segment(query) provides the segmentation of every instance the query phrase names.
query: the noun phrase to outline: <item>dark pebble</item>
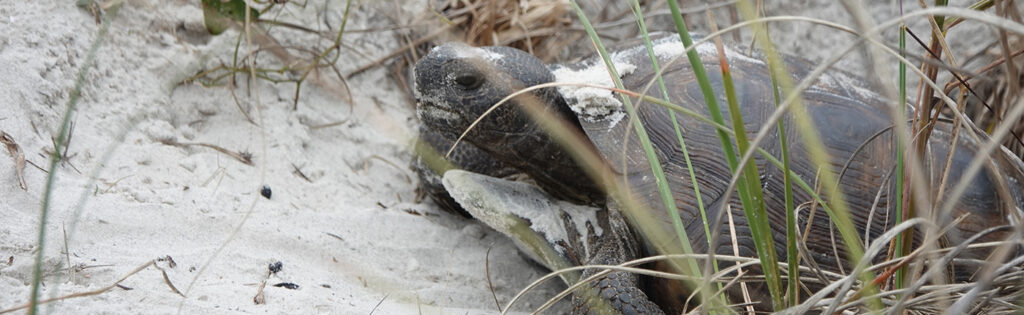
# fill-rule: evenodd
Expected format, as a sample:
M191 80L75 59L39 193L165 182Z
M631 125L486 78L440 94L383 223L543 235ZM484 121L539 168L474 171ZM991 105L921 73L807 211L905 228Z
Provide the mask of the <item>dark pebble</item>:
M268 268L270 272L275 274L281 271L283 267L283 263L279 261L278 262L272 263L270 264Z
M270 199L272 194L271 188L267 185L265 185L261 188L260 193L264 198Z

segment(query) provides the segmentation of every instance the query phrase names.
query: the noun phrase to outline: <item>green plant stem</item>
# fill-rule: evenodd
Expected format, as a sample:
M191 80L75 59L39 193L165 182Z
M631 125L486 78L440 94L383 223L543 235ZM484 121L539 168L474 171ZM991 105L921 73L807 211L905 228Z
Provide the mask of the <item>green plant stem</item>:
M791 307L799 304L800 279L799 274L799 252L797 232L797 225L793 187L790 163L790 157L787 140L785 119L779 119L777 126L782 158L784 193L784 208L786 220L786 229L787 273L789 278L787 282L786 307ZM773 101L777 109L782 105L781 88L774 72L769 72L772 88ZM770 35L766 32L765 37L770 39Z
M975 3L968 7L968 9L981 11L986 10L995 4L995 0L983 0ZM945 22L949 23L942 23L939 25L948 29L950 27L964 20L962 17L955 17ZM945 26L948 25L948 27Z
M935 16L934 19L939 28L942 29L944 24L945 18L944 16ZM946 6L948 2L947 0L935 0L935 6Z
M788 272L787 307L791 307L799 304L799 291L800 287L799 274L799 253L797 231L797 223L790 165L790 155L788 151L788 143L786 135L786 129L784 120L779 120L778 125L778 131L782 157L782 162L784 187L786 219L787 255ZM773 91L773 99L777 107L781 105L782 100L778 83L778 79L771 75L771 79Z
M37 245L30 294L28 314L33 315L37 313L37 305L39 301L39 287L41 283L43 259L45 251L45 240L47 223L53 189L57 174L59 170L57 166L63 155L61 149L67 140L71 117L77 104L81 97L81 90L86 81L86 75L95 62L96 53L107 35L110 25L124 2L116 2L105 11L104 18L95 39L90 47L84 63L76 78L75 84L70 94L62 119L56 140L54 142L54 149L51 155L40 210L40 215L37 239Z
M648 159L651 170L655 178L659 193L665 206L670 213L679 213L662 168L649 137L639 118L629 97L622 95L621 99L626 109L641 145ZM616 87L624 90L622 81L598 35L579 5L573 0L571 3L579 18L603 60ZM684 254L694 253L689 239L685 232L676 230ZM685 261L686 266L680 271L689 272L693 275L701 275L700 271L695 261L691 259ZM678 218L678 215L673 215L672 218Z
M839 190L838 181L830 163L830 158L818 134L813 122L809 117L799 94L793 94L793 100L792 107L790 112L804 142L804 146L813 164L820 169L820 182L830 200L831 210L829 216L839 231L849 260L853 266L861 265L864 254L863 245L850 217L848 206L843 195ZM767 37L763 24L753 24L754 34L759 46L768 60L769 69L777 79L783 91L790 91L799 92L793 89L793 79L789 76L781 57ZM870 283L875 278L870 271L862 269L858 277L866 288L866 296L875 296L877 289ZM737 3L742 15L747 19L753 19L757 16L750 2L741 1ZM873 298L867 302L872 309L877 309L881 307L881 302L877 298Z
M782 303L780 291L778 265L770 229L765 212L763 196L761 196L760 181L755 163L751 163L744 167L738 166L737 155L727 134L719 130L717 133L731 172L742 172L738 182L737 191L752 234L757 252L763 268L769 292L776 307L780 307ZM716 94L712 88L703 64L695 50L688 50L687 56L700 87L707 107L712 120L718 123L723 123L724 119L717 103ZM730 107L738 147L741 153L746 152L748 143L741 116L735 98L734 90ZM676 28L684 47L691 47L693 43L676 1L668 1ZM726 90L727 102L732 83L727 71L723 71L723 80Z
M904 160L903 146L901 139L897 136L896 155L895 184L896 197L897 203L895 207L895 225L902 223L904 215L904 201ZM906 100L906 65L901 62L898 66L899 76L899 100ZM904 238L912 235L904 232L895 237L895 248L896 258L902 257L908 254L909 248L904 248ZM898 289L903 288L907 269L905 265L897 270L895 274L894 289ZM899 37L900 54L905 58L906 34L906 26L902 23L899 27L900 32Z
M710 248L712 238L710 225L690 155L683 137L681 128L678 122L675 111L669 110L670 119L672 123L688 172L689 177L693 186L693 190L696 202L703 224L706 240ZM633 0L633 11L649 57L651 61L652 69L655 73L660 74L662 71L652 45L640 5L638 0ZM662 75L657 75L656 79L663 98L666 102L672 102ZM684 228L678 213L667 213L672 218L674 227L678 233L686 233ZM717 260L711 259L713 273L718 273L719 267ZM723 287L721 283L717 283L716 290L721 291Z

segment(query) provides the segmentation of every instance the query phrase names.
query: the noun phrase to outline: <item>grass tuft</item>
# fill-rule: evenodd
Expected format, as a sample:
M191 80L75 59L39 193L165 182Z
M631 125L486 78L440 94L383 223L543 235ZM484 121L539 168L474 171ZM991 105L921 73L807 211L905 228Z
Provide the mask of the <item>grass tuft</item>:
M61 149L68 138L73 113L76 106L81 97L81 91L86 81L86 75L95 62L96 53L103 43L111 25L124 2L117 1L107 7L98 32L90 47L84 63L77 76L65 109L57 136L54 142L54 149L50 156L50 160L40 210L40 216L37 240L37 246L28 306L28 314L33 315L37 313L39 300L39 287L42 281L42 268L45 251L45 242L50 203L58 170L57 165L62 159Z
M1015 309L1012 304L1023 296L1021 261L993 259L976 263L992 265L970 283L943 283L944 270L967 249L989 248L1005 259L1014 241L978 243L981 239L1010 228L994 228L945 249L935 245L966 218L952 216L951 211L970 183L962 179L945 188L952 160L933 162L927 166L942 169L937 197L927 178L932 178L924 166L930 129L939 123L955 122L953 142L961 130L979 145L974 161L964 169L961 177L970 179L984 169L990 158L1024 125L1024 106L1018 98L1015 70L1005 69L1005 97L997 106L986 106L985 115L1002 118L984 128L985 136L967 118L962 104L970 97L978 98L978 93L963 86L958 102L939 92L938 71L950 71L957 82L947 84L945 91L964 85L975 76L955 62L944 34L953 26L977 22L1000 28L1001 60L980 73L996 68L1000 62L1011 68L1020 63L1012 58L1024 52L1008 44L1007 33L1024 34L1024 26L1019 21L977 10L997 5L983 0L966 9L946 7L944 1L879 23L872 22L858 3L846 2L847 10L858 20L858 29L804 17L760 17L749 2L736 3L745 20L714 32L694 44L676 2L668 2L675 25L703 94L707 115L673 104L661 72L673 64L658 65L638 0L630 6L656 75L642 92L626 91L599 33L577 2L571 1L572 6L616 86L608 89L619 94L657 185L657 195L646 201L665 206L673 229L653 238L670 239L679 247L638 261L662 260L677 264L673 273L627 268L637 261L617 266L581 266L568 269L603 268L603 273L623 271L683 281L694 291L693 299L701 301L700 311L719 311L719 306L744 307L713 298L738 283L764 282L775 310L839 312L853 311L942 310L928 303L951 301L955 311L966 311ZM835 62L860 45L875 48L871 61L884 57L898 60L899 82L890 86L892 126L867 139L857 150L886 133L895 134L895 166L885 174L884 183L893 182L895 201L887 201L895 217L875 218L892 227L877 236L875 231L857 232L850 213L873 213L889 185L880 188L871 209L852 208L838 186L844 175L855 176L850 161L838 168L816 131L829 126L816 126L804 107L802 96ZM666 176L690 177L708 242L718 234L709 222L722 222L707 216L683 133L675 115L687 116L714 127L733 177L723 199L737 193L750 226L758 256L720 269L718 261L741 261L733 256L695 254L681 219ZM755 134L745 129L736 90L731 81L733 73L719 36L743 28L749 28L769 66L775 110ZM767 35L767 22L808 22L857 35L834 56L816 66L796 83ZM802 241L798 218L821 207L838 233L832 240L836 253L844 251L851 270L827 271L805 258L807 247ZM638 113L643 103L666 107L689 173L666 175ZM769 221L758 166L750 161L756 156L785 173L785 229L786 258L781 262L774 245L775 236ZM621 184L582 143L588 139L563 129L560 138L577 159L589 161L588 174L603 184L609 194L622 199L631 220L646 212ZM907 52L906 35L915 36L905 25L914 19L927 19L932 29L931 56L916 56ZM815 179L800 178L791 168L787 128L798 134L809 160L819 171ZM721 81L712 82L704 64L693 47L713 41L718 49ZM917 99L925 103L937 98L942 104L919 105L913 121L907 121L907 68L921 79ZM777 157L759 147L768 135L778 133L782 157ZM878 38L883 30L899 29L898 50ZM559 129L558 122L542 120L543 112L527 108L546 130ZM795 206L794 185L812 198L807 204ZM717 103L723 95L728 106L729 122ZM811 283L824 289L801 295ZM741 272L752 266L760 266L761 272ZM556 300L573 292L572 287L551 300ZM647 89L656 85L655 96L647 96ZM651 222L635 222L644 231ZM702 272L695 266L703 261L708 267ZM526 89L522 92L558 85L551 84ZM952 118L940 117L939 110L947 111ZM724 204L719 216L730 210ZM720 83L720 94L711 87ZM909 64L916 57L922 65ZM714 283L718 292L711 292L710 284ZM1022 235L1019 227L1013 237Z
M660 161L659 161L647 132L638 116L637 111L629 97L623 95L621 99L633 128L636 133L648 161L657 186L659 195L673 223L675 236L679 238L678 244L683 254L689 254L693 253L691 242L678 216L678 210ZM618 89L624 89L623 84L607 50L583 11L576 2L572 1L572 5L595 47L609 72L610 77ZM701 271L695 261L685 260L681 262L672 261L676 268L686 274L693 275L700 275ZM639 209L626 207L627 211L631 212L633 218L644 214ZM612 198L618 200L626 197L613 193ZM662 249L664 253L676 253L670 249ZM697 288L696 284L691 283L690 288ZM642 230L649 229L641 226Z

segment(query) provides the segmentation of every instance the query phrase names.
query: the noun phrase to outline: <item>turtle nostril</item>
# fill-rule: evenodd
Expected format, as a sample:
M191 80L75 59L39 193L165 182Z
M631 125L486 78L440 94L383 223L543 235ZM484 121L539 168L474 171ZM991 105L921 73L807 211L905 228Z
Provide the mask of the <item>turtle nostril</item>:
M475 74L464 74L458 76L454 79L455 83L465 89L474 89L478 87L482 84L483 80L479 75Z

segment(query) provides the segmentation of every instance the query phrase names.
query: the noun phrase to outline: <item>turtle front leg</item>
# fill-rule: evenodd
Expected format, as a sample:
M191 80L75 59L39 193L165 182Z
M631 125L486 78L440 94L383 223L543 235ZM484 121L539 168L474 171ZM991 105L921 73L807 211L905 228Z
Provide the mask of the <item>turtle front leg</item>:
M472 144L464 142L456 146L454 141L447 138L440 133L425 128L421 126L420 131L421 142L417 142L415 150L418 156L414 158L411 167L418 176L421 182L420 189L444 210L467 217L471 216L462 206L451 197L441 182L443 173L448 170L445 161L455 168L499 178L510 176L519 172L515 169L495 159ZM454 145L455 149L447 159L442 158ZM430 150L433 154L427 154Z
M603 314L610 313L633 314L664 314L661 308L650 300L646 294L640 289L638 275L626 272L612 272L595 280L587 286L591 290L578 290L573 296L573 314ZM595 252L588 258L587 265L617 265L630 260L636 259L639 255L639 243L632 233L619 212L615 210L609 210L607 228L596 243L598 247ZM603 271L595 268L586 270L582 275L582 279L586 279Z
M636 258L639 252L639 246L625 221L618 211L578 205L555 199L532 185L459 170L445 172L442 183L452 197L474 217L512 239L522 252L550 270L560 270L584 263L608 265L615 265ZM600 278L574 293L574 314L601 314L612 313L635 314L663 314L662 310L647 297L638 287L638 277L632 273L615 272ZM595 268L581 274L571 272L562 274L563 281L570 285L601 271Z

